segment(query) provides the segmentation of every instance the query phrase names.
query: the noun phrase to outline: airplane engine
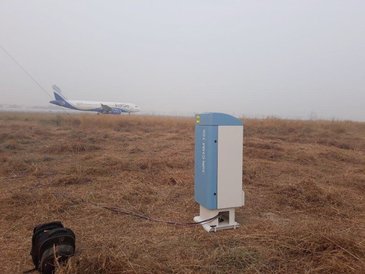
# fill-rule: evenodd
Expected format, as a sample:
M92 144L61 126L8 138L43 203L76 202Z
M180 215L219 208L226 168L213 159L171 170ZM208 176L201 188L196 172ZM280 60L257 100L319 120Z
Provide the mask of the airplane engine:
M109 113L114 114L116 114L117 115L122 113L122 110L118 108L112 108L111 112Z

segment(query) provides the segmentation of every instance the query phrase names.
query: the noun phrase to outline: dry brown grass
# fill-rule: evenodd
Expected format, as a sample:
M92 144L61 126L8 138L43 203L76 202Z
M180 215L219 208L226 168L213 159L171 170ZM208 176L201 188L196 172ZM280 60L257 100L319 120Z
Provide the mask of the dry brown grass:
M293 121L270 119L245 121L244 159L244 186L248 203L236 213L241 226L238 230L208 234L200 227L176 227L120 215L102 209L92 204L113 205L163 219L190 222L199 211L193 197L193 173L194 119L145 116L111 116L1 113L0 118L0 235L2 246L0 250L0 273L19 273L32 267L29 251L32 228L39 223L60 220L77 234L77 255L65 266L59 269L58 273L230 273L363 273L365 268L365 124L346 121Z

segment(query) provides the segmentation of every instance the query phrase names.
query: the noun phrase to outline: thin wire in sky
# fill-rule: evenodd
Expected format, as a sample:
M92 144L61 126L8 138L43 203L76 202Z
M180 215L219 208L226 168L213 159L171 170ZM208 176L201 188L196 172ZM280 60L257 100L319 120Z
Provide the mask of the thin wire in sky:
M0 47L7 56L23 70L32 80L35 83L40 87L40 89L46 93L48 97L52 98L52 97L42 85L26 70L11 54L1 45L0 46Z

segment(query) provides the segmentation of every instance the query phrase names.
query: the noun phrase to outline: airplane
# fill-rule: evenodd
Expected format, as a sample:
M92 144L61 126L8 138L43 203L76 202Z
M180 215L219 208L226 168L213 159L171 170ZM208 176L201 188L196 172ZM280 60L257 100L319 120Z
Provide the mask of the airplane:
M88 101L84 101L68 100L63 96L60 88L55 85L52 86L53 89L55 100L50 101L50 103L59 106L71 109L73 110L97 112L99 114L113 114L117 115L119 114L126 113L130 114L132 113L139 112L140 110L139 106L130 103L110 102Z

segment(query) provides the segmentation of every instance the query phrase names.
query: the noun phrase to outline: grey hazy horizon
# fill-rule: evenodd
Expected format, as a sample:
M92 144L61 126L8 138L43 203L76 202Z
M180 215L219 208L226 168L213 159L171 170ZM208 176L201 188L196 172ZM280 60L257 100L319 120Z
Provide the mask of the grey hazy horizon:
M255 117L274 116L285 118L307 118L365 120L365 1L345 1L333 0L323 1L221 1L215 0L187 1L90 1L2 0L0 4L0 45L7 49L51 95L51 85L57 84L68 99L96 100L130 102L140 105L144 112L190 114L208 111L216 111ZM9 104L46 106L50 99L0 48L0 104Z

